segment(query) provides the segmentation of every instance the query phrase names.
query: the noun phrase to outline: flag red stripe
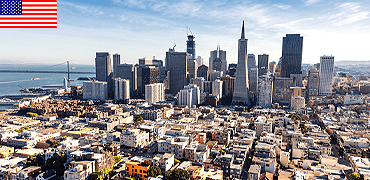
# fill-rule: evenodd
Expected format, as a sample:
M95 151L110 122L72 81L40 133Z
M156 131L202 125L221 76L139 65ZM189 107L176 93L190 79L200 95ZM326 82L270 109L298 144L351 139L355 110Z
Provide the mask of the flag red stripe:
M53 17L41 17L43 18L39 17L0 17L0 20L57 20L56 16L55 18Z
M57 26L0 26L0 28L57 28Z
M22 7L39 7L37 6L42 7L57 7L57 5L55 4L22 4Z
M57 11L57 9L22 9L22 11Z
M0 22L0 24L57 24L57 22Z
M57 13L22 13L22 15L57 15Z
M22 2L57 2L57 0L22 0Z

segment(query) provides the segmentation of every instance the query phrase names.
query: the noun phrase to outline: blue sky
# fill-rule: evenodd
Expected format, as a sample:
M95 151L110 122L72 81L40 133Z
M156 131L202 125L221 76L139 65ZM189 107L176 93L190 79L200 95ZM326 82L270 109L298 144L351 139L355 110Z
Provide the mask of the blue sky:
M94 64L95 51L108 51L112 54L118 51L121 55L121 63L135 63L144 56L150 58L155 55L159 59L164 59L166 51L176 42L176 51L185 51L186 37L186 27L188 26L195 35L197 54L203 57L208 65L209 52L216 49L218 43L222 49L226 50L228 63L236 63L237 55L237 41L240 35L242 21L245 20L246 30L246 36L249 40L248 45L248 52L256 55L265 53L270 55L270 61L277 61L281 55L282 37L289 33L300 34L304 37L303 52L303 63L318 63L321 55L334 55L336 61L345 60L370 60L368 53L368 43L370 39L369 27L370 23L370 2L366 0L288 0L284 1L268 0L253 1L243 0L239 1L215 0L204 1L186 0L169 0L165 1L151 0L107 0L101 1L73 0L58 0L58 29L0 29L0 63L43 63L56 64L68 60L75 64Z

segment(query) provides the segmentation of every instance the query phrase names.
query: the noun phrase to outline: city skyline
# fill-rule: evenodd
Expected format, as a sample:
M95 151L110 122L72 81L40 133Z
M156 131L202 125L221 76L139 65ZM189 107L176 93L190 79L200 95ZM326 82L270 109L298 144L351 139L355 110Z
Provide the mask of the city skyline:
M195 37L197 54L203 57L208 65L209 51L213 50L216 45L220 44L223 50L227 51L227 63L237 63L237 39L239 35L239 24L244 19L246 23L246 36L249 40L250 47L249 52L256 55L265 53L270 55L270 61L278 61L281 56L282 38L287 34L301 34L304 38L303 63L318 63L321 55L334 55L338 61L345 60L368 60L364 43L370 40L367 30L369 26L369 18L370 12L364 9L370 2L362 1L328 1L322 0L292 1L272 1L246 2L230 1L226 2L216 1L209 2L189 1L181 1L174 3L163 1L159 2L143 0L131 1L111 0L104 4L97 2L59 0L58 5L58 28L53 30L47 29L0 29L0 41L6 42L0 57L0 63L41 63L60 62L68 60L75 63L84 64L94 64L94 52L105 50L113 53L117 52L121 54L122 63L135 63L139 58L146 57L150 58L154 55L159 59L165 60L165 52L176 43L176 51L186 51L187 25L191 29Z

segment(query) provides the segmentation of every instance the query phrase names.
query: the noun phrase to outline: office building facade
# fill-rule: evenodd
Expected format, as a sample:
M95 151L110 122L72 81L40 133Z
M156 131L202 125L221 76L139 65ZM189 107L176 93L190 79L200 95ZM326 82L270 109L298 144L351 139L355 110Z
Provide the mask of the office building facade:
M311 96L318 96L319 88L319 70L315 69L317 68L313 68L309 71L308 78L308 82L307 86L308 94L309 98Z
M291 73L295 71L302 71L302 62L303 42L303 37L298 34L287 34L286 37L283 37L282 54L282 60L280 76L289 78Z
M165 99L165 87L163 83L156 83L152 84L149 84L145 85L145 101L149 103L147 104L152 104L157 102L164 101Z
M125 102L123 103L129 103L130 97L130 84L129 80L119 78L115 78L114 81L114 99L117 100L121 100Z
M199 87L198 87L195 85L188 85L183 88L185 89L180 90L179 94L178 95L178 104L181 105L186 105L190 107L197 105L200 103L200 92Z
M95 64L96 76L96 80L99 81L103 82L107 82L108 88L108 94L111 94L112 96L112 88L113 90L112 81L112 64L109 52L96 52Z
M334 56L321 56L320 59L319 81L319 95L321 96L332 95L332 85L334 70Z
M227 71L227 64L226 55L226 51L221 50L219 45L218 45L216 50L210 52L210 56L209 61L210 71L214 70L218 71L222 71L224 75Z
M130 95L131 97L135 97L137 93L137 71L136 67L132 64L118 64L116 68L116 78L126 79L129 80L130 84Z
M250 104L249 97L248 93L249 93L248 75L247 62L247 45L248 39L245 39L244 20L243 23L241 37L238 41L238 62L236 72L236 77L233 96L232 102L235 104L239 104L248 105Z
M169 49L169 50L166 54L166 68L169 73L167 73L169 82L169 93L174 94L178 93L187 83L187 53L185 52L177 52L176 53L174 49Z
M108 87L107 82L95 81L87 81L83 82L83 99L92 100L99 100L103 101L108 99Z
M258 74L259 76L263 75L267 73L269 66L268 68L269 62L269 56L268 54L264 54L262 55L258 55Z

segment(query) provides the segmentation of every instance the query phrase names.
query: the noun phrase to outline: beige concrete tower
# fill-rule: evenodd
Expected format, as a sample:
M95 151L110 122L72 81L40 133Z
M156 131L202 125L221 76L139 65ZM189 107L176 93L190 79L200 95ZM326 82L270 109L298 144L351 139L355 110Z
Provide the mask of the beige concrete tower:
M249 90L248 78L247 59L247 45L248 39L245 39L245 35L244 22L243 20L242 32L241 33L241 37L238 41L238 61L236 73L236 77L232 102L234 104L238 104L249 105L250 103L248 94Z

